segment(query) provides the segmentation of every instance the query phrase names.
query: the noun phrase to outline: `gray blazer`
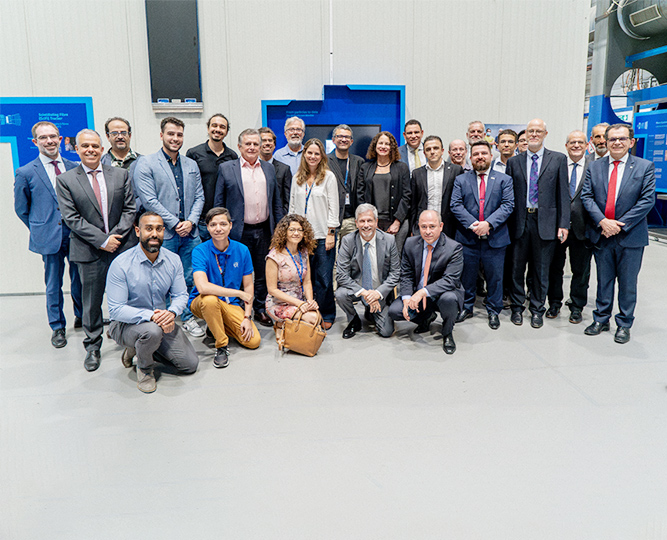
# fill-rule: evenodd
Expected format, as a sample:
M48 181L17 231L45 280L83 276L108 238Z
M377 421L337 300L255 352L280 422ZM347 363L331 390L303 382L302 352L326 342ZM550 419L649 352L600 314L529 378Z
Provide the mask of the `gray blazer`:
M137 194L146 210L154 211L163 218L165 226L164 240L169 240L175 235L174 228L179 224L179 202L176 181L162 149L157 152L141 157L138 161L134 171L133 180ZM183 172L185 219L193 223L192 236L196 238L199 234L197 225L204 205L204 194L199 169L195 161L180 154L181 167Z

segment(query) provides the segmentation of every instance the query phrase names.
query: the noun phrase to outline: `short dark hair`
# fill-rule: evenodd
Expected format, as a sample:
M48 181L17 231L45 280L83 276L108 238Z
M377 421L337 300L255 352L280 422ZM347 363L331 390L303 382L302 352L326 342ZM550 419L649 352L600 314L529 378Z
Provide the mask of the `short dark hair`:
M518 141L518 140L521 136L525 134L526 130L524 129L520 131L517 135L517 143Z
M160 125L161 129L161 133L162 131L164 134L165 126L169 123L171 123L180 127L184 129L185 125L183 121L177 118L173 117L167 117L162 120Z
M140 223L142 218L145 217L155 216L160 217L163 221L164 222L163 218L157 213L153 211L147 210L146 210L141 213L136 215L135 224L138 227Z
M439 136L435 135L428 135L423 141L423 145L426 145L427 142L434 141L438 141L444 150L444 146L442 140Z
M514 130L510 129L504 129L499 132L497 137L497 141L499 141L501 136L506 135L512 136L514 138L515 144L518 140L518 136L517 134Z
M275 143L277 139L275 134L273 130L271 128L265 127L261 127L257 130L260 134L260 140L262 134L268 134L272 136L273 140L274 144Z
M408 126L411 125L418 125L421 131L422 130L423 130L421 123L416 119L411 119L406 122L404 127L404 131L406 131Z
M470 144L470 151L472 155L472 150L477 146L484 146L489 149L490 153L492 150L491 144L487 141L483 139Z
M212 119L216 117L220 117L224 119L227 123L227 129L231 128L230 127L230 124L228 119L223 114L219 113L214 113L216 114L211 115L207 121L206 125L208 129L212 120Z
M226 208L222 207L215 207L210 209L207 213L205 217L205 222L207 226L211 220L216 216L221 215L225 215L230 223L232 223L231 214Z
M608 135L609 131L613 129L625 128L629 131L629 136L631 139L634 138L634 131L633 127L629 124L623 123L617 123L607 127L605 131L605 139L607 140L609 139Z
M105 132L108 136L109 132L109 124L113 121L121 121L127 125L128 127L128 133L132 133L131 126L129 122L129 121L121 117L110 117L105 123Z

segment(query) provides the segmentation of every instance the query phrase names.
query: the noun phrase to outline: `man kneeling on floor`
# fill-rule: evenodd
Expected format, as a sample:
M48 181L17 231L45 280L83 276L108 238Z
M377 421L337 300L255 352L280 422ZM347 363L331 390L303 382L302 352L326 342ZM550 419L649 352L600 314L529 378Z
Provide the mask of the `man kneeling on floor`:
M206 215L205 220L211 239L195 247L192 254L192 260L194 287L190 297L190 309L196 316L205 320L215 340L216 353L213 364L217 368L225 368L229 363L228 335L232 336L243 346L250 349L258 348L261 340L260 335L251 317L254 288L252 276L253 267L249 250L245 245L237 241L229 239L229 234L232 228L231 216L227 209L220 207L213 207Z
M132 367L133 356L137 356L137 384L140 391L147 393L155 392L156 386L154 371L155 361L171 363L182 375L196 372L199 360L196 352L184 332L173 322L186 306L188 295L180 257L167 250L161 248L164 236L164 222L158 214L148 211L140 216L135 231L140 241L138 245L118 256L111 264L107 278L106 290L111 322L108 334L119 344L126 347L121 357L124 367ZM166 309L166 295L171 297L171 305Z

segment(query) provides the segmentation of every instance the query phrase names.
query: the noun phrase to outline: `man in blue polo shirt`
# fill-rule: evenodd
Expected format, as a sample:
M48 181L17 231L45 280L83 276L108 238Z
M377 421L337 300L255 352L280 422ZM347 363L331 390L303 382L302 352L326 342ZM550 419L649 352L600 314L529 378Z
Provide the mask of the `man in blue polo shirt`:
M250 349L255 349L259 346L261 339L258 331L251 318L254 287L252 278L253 268L250 253L247 247L239 242L229 239L232 223L229 211L221 207L213 207L207 214L205 220L211 239L195 247L192 253L192 262L194 286L189 299L190 310L197 316L204 319L215 339L216 353L213 364L217 368L224 368L229 364L228 335L232 336L243 346Z

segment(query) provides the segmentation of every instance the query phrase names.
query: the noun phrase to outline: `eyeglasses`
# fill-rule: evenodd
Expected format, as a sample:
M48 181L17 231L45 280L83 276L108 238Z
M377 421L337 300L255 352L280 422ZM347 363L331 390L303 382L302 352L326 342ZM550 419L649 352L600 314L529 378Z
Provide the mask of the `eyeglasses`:
M124 137L128 136L129 132L127 131L111 131L113 132L109 132L109 135L113 137L123 136Z
M292 133L302 133L304 129L300 128L289 128L285 130L287 131L285 132Z
M531 129L533 130L528 130L525 132L529 135L539 135L544 133L545 131L546 130L535 129Z
M339 140L352 140L352 136L342 135L336 135L336 137L335 138Z
M612 144L616 142L619 142L624 143L630 140L630 138L628 137L614 137L616 138L611 138L607 139L607 142Z
M57 139L59 138L59 135L54 134L52 135L45 135L39 136L38 135L37 140L42 141Z
M290 227L289 229L288 227L288 232L291 234L299 233L303 233L303 229L299 228L294 228Z

